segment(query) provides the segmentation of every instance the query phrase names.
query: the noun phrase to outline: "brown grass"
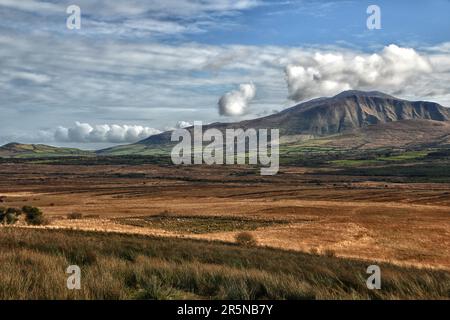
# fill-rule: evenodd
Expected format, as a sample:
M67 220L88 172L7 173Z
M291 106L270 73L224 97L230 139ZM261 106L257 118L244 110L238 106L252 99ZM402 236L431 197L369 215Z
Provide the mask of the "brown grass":
M67 219L72 220L82 219L83 217L84 216L80 213L76 212L72 212L72 213L67 214Z
M389 264L379 263L382 271L382 290L367 290L365 285L367 262L255 247L246 247L221 243L169 238L153 238L120 234L12 228L1 228L0 233L1 250L0 261L2 268L0 275L0 299L448 299L450 291L450 273L442 271L397 267ZM64 270L71 264L79 265L82 271L82 290L72 290L66 288L67 275Z
M206 223L197 224L200 219L193 221L188 217L204 217L206 222L213 217L234 217L238 219L283 220L289 223L260 226L250 229L260 245L305 252L315 248L321 253L328 249L334 251L337 256L362 259L374 259L397 264L450 269L450 185L441 183L407 183L400 176L394 184L379 177L353 176L333 175L329 167L326 175L318 168L282 167L278 176L268 177L246 174L248 167L229 167L199 166L185 167L146 165L98 165L92 166L70 165L16 164L3 163L0 167L0 195L3 201L2 206L20 207L24 205L32 205L43 209L46 215L55 218L51 225L57 227L91 229L105 229L129 232L172 235L233 242L236 233L247 230L248 222L226 230L222 227L214 229ZM163 211L171 212L161 223L146 223L145 228L141 228L114 223L116 218L160 216ZM71 221L64 219L68 212L83 212L84 219ZM195 232L180 229L183 223L176 224L184 215ZM86 219L96 215L100 219Z
M239 232L241 233L237 233L235 237L236 243L247 246L253 246L257 244L257 241L253 235L249 232Z

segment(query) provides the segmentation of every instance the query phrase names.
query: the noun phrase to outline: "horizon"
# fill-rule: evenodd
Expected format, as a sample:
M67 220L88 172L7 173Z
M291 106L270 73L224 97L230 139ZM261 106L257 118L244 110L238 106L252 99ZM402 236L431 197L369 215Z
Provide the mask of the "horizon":
M358 90L345 90L335 95L326 97L321 97L312 99L295 104L277 112L279 113L285 110L299 106L313 101L319 99L333 99L339 96L342 96L347 93L351 95L355 94L360 94L368 96L371 94L379 94L394 98L398 100L405 100L401 98L389 95L383 92L375 90L368 91ZM10 145L23 145L44 146L48 146L52 147L59 148L60 146L50 144L40 143L23 143L16 141L12 141L4 144L0 145L0 148L9 146ZM104 150L111 148L109 147L97 148L93 148L94 144L90 144L91 148L84 148L66 146L66 148L80 149L78 150L85 151L96 152ZM111 147L120 146L125 146L129 144L140 143L145 140L149 139L153 134L143 139L132 143L112 144ZM168 130L160 132L162 133L154 134L156 135L173 131L180 129L194 128L194 123L193 125L181 128L175 128ZM208 123L204 125L221 124L231 124L236 122L229 121L231 122L220 122ZM406 100L411 102L425 102L438 103L433 101L417 100ZM256 117L248 120L253 120L269 116L271 115L267 115L262 117ZM445 108L450 108L439 104L441 106Z
M436 0L425 3L403 1L377 1L381 13L379 29L370 30L367 25L369 1L319 1L304 0L280 2L269 0L198 1L178 0L163 4L153 1L113 2L80 0L80 29L68 27L71 15L67 11L70 1L24 0L19 4L9 0L0 0L0 110L3 119L0 129L0 145L13 141L32 144L43 144L92 150L136 142L154 134L190 125L195 121L212 122L234 122L266 116L315 98L332 96L346 90L376 90L407 100L431 101L450 107L450 24L444 13L450 11L450 1ZM93 138L86 139L86 133L95 129L98 134ZM433 17L433 24L425 23Z

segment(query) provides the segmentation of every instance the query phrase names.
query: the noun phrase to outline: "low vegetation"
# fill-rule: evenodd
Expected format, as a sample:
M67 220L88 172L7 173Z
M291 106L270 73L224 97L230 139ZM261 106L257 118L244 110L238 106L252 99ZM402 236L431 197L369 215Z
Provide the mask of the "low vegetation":
M133 217L119 218L115 220L118 223L132 226L153 228L176 232L198 234L217 232L256 230L258 228L288 223L288 220L262 219L254 219L241 217L223 216L183 216L171 214L167 212L164 212L158 215L142 217Z
M419 182L449 183L450 179L450 161L446 160L437 160L433 161L425 161L418 163L409 163L406 165L387 165L379 166L357 167L350 167L334 173L338 175L359 176L368 176L372 180L396 181Z
M154 238L132 235L61 230L2 228L0 232L2 247L0 254L0 264L2 268L0 275L0 299L446 299L450 298L450 273L444 271L407 268L382 263L378 263L382 271L382 290L370 290L366 288L367 266L377 261L366 262L319 255L212 242L170 238ZM66 268L75 264L81 267L81 290L68 290L66 286L67 277Z
M39 208L30 206L23 206L22 211L25 215L25 221L30 225L42 225L47 223L46 219L44 218L43 213Z
M72 212L72 213L67 214L67 219L72 220L76 220L84 218L82 217L84 216L80 213L76 212Z
M20 209L16 208L8 208L0 207L0 224L12 225L19 221L19 217L23 214L25 218L26 223L30 225L43 225L47 224L47 220L44 216L42 211L39 208L30 206L25 206Z
M252 246L257 244L257 240L255 238L251 233L247 232L241 232L237 234L236 233L235 239L237 243L243 245L248 246Z

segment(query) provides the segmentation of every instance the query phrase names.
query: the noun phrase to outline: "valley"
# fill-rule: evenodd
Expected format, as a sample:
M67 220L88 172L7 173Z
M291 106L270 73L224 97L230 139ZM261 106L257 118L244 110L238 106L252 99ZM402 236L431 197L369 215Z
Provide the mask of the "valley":
M50 224L44 228L115 232L121 233L234 242L237 234L243 231L250 232L256 239L259 246L304 252L331 252L340 257L391 262L400 265L450 269L450 187L447 183L425 182L411 182L412 177L396 175L374 177L342 173L338 167L330 167L326 173L320 168L290 166L281 168L278 176L260 177L256 170L245 166L199 166L115 165L98 165L90 166L55 164L33 164L25 163L2 164L0 171L0 185L1 205L7 207L36 206L42 209L50 220ZM79 217L73 220L67 216L72 213L80 213Z
M271 116L237 123L218 123L207 125L203 129L256 128L280 128L279 169L276 175L262 176L260 165L174 165L169 155L175 143L170 142L170 131L155 135L133 144L117 146L95 152L46 146L11 143L0 148L0 206L3 212L18 212L25 206L38 208L45 214L39 225L31 224L21 215L14 224L0 225L0 240L7 249L0 254L0 261L8 270L0 276L0 297L22 299L383 299L449 299L450 285L450 129L447 108L428 102L410 102L375 92L366 93L351 91L329 98L312 100ZM79 292L65 290L65 268L72 264L79 265L88 280ZM383 290L369 290L366 286L366 267L377 264L382 270ZM20 275L29 273L33 284L28 290L27 279Z

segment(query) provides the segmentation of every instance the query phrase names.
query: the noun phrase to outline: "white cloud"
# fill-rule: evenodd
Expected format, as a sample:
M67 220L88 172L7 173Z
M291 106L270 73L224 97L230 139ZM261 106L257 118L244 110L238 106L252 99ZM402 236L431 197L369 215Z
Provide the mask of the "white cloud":
M0 7L5 7L24 11L35 12L56 13L60 12L64 7L59 5L49 2L30 0L23 0L19 1L13 0L0 0Z
M126 36L135 37L180 35L190 33L204 32L212 28L220 28L223 21L226 26L225 20L243 11L263 5L263 1L257 0L131 0L95 0L77 0L75 4L81 8L82 20L82 28L77 32L80 34L97 36L101 34L121 37ZM19 11L26 14L33 13L46 16L45 26L40 26L41 29L56 32L65 32L60 20L67 7L74 4L72 0L47 1L37 0L0 0L0 10ZM41 24L42 18L31 20L21 26L24 28L34 28L34 23ZM36 18L28 15L27 20Z
M0 110L2 121L0 128L0 138L25 129L30 134L44 128L55 128L62 123L75 120L87 123L124 123L162 128L175 126L174 119L200 120L205 123L218 121L217 105L218 97L234 84L254 82L259 92L239 118L248 119L275 109L280 110L293 104L287 97L296 94L296 99L333 95L337 91L347 89L379 90L405 99L430 100L450 107L450 55L447 51L448 45L437 46L429 50L420 47L413 49L394 47L393 52L385 49L368 53L341 47L292 47L225 45L212 45L189 43L175 45L147 42L106 41L74 38L69 41L36 35L17 37L0 33ZM289 91L284 73L287 66L302 67L306 75L313 74L302 83L298 75L294 73L289 82ZM44 76L33 81L14 81L21 72ZM321 73L321 82L313 81L316 70ZM20 118L24 126L19 129L15 123ZM402 63L403 56L407 58L408 63Z
M193 123L185 121L178 121L176 125L177 130L178 129L181 129L193 126Z
M152 128L134 125L107 125L109 124L91 126L90 124L77 122L76 121L75 126L68 128L60 126L56 130L54 134L55 140L59 142L98 143L102 142L117 143L132 143L159 133L162 131Z
M234 90L223 95L218 102L219 112L220 115L231 116L236 116L244 114L247 110L249 103L254 99L256 92L256 87L252 82L247 84L241 84L238 90Z
M77 0L76 4L81 7L83 11L90 15L119 16L135 16L147 13L152 13L161 16L172 17L176 16L181 17L186 17L199 16L207 13L228 14L231 12L250 9L263 4L263 2L258 0L154 0L117 0L113 1L107 0ZM26 11L45 11L48 13L56 13L74 3L72 0L59 0L57 4L52 1L32 0L0 0L0 6Z
M171 126L165 126L163 129L163 131L171 131L179 129L181 129L193 126L193 123L186 121L179 121L174 125L176 126L169 125Z
M432 65L429 59L410 48L402 48L396 45L389 45L383 49L381 53L365 54L350 52L341 53L335 52L324 53L320 52L308 55L303 55L300 63L289 64L285 70L290 100L298 101L321 96L328 96L336 94L344 90L355 89L372 89L394 91L401 90L413 80L417 81L421 76L429 74L433 71Z
M5 74L9 76L11 80L24 80L32 82L38 84L43 84L51 80L52 79L48 76L44 74L40 74L29 72L15 71L13 72L5 72Z

